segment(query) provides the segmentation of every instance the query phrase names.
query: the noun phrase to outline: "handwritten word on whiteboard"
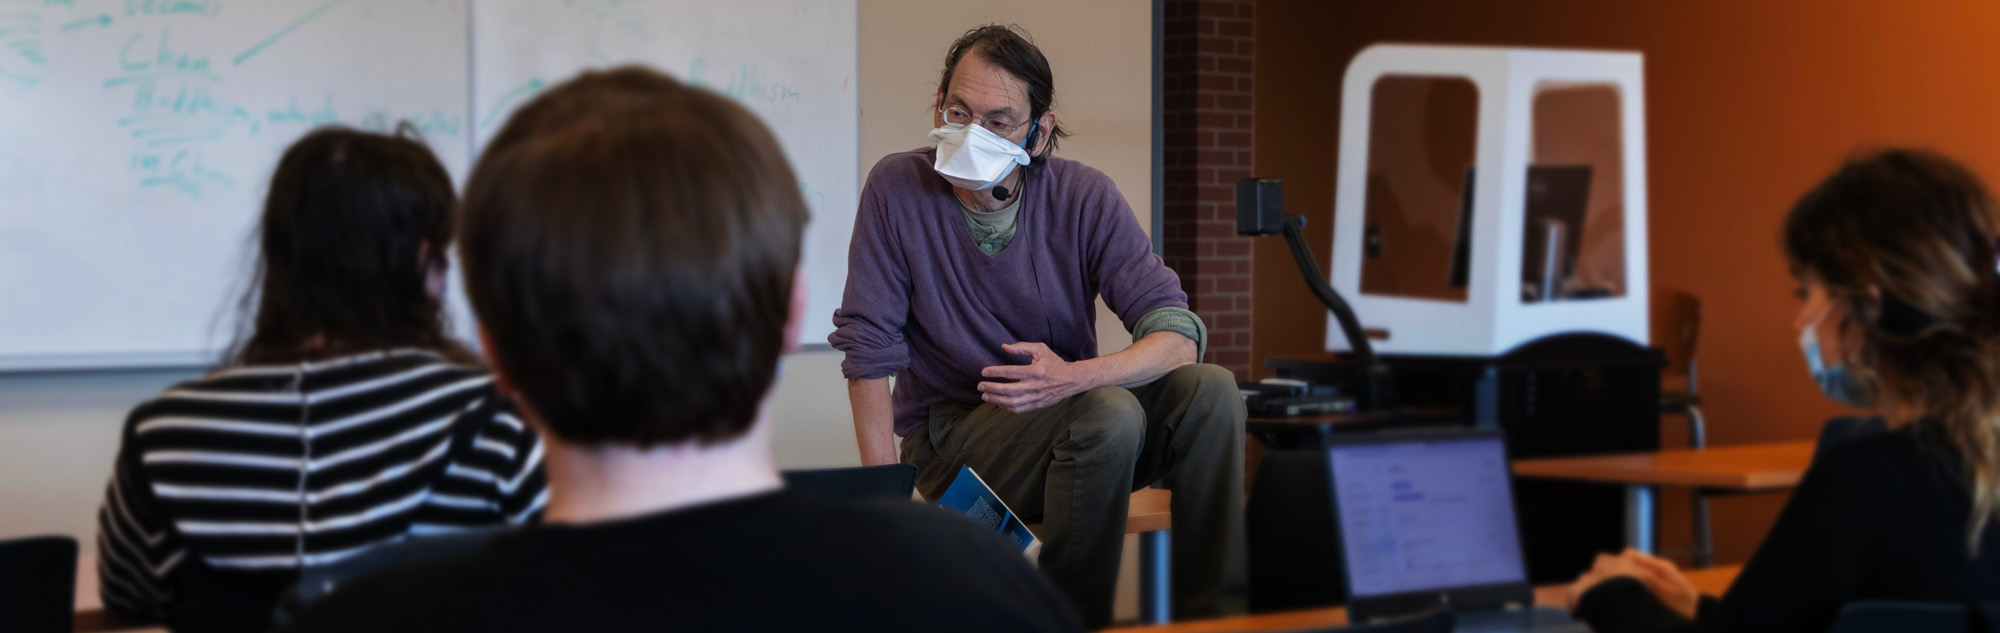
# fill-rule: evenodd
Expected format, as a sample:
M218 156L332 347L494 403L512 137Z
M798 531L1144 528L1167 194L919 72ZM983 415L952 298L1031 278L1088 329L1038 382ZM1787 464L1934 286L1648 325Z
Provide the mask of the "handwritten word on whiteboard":
M63 0L0 0L0 370L200 364L210 361L237 330L237 305L253 259L250 239L271 171L284 147L315 127L332 124L382 131L413 125L461 184L478 148L519 104L581 70L631 63L647 64L739 100L775 130L798 172L815 217L806 246L812 307L806 340L824 340L844 282L845 248L858 193L855 16L854 0ZM461 328L469 325L461 299L453 298Z

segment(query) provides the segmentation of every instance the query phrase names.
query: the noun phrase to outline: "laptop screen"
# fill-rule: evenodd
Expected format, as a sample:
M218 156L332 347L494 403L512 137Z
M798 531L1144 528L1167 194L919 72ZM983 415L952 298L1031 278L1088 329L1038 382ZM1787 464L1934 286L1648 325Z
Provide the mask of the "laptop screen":
M1337 446L1331 449L1333 480L1351 594L1360 597L1432 591L1526 581L1510 488L1508 464L1500 437L1475 438L1437 438Z

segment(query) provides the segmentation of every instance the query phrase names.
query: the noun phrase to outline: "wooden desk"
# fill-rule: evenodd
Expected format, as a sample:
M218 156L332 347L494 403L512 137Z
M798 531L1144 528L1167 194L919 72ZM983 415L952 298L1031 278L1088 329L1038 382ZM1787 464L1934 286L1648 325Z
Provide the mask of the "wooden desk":
M167 629L156 625L131 623L99 608L89 610L80 610L75 614L74 629L77 633L104 633L117 632L140 633L168 633Z
M1811 463L1815 442L1802 441L1782 443L1733 446L1693 450L1670 450L1646 453L1515 461L1512 472L1521 477L1574 480L1622 485L1627 487L1627 541L1629 546L1648 552L1657 552L1655 527L1658 486L1681 486L1713 491L1748 492L1787 490L1795 486Z
M74 602L75 611L73 629L78 632L91 632L130 631L137 633L165 633L166 629L155 625L135 624L111 614L103 609L99 588L97 565L97 556L94 549L86 545L79 557Z
M1718 447L1698 450L1669 450L1647 453L1517 461L1512 466L1516 475L1529 477L1563 479L1609 483L1684 486L1748 492L1782 490L1795 487L1811 460L1816 444L1810 441Z
M1323 608L1252 616L1240 616L1158 625L1145 625L1107 629L1103 633L1272 633L1342 626L1348 624L1344 607ZM1696 589L1705 594L1722 595L1740 571L1740 565L1687 572L1687 576ZM1565 608L1567 586L1555 585L1536 588L1535 601L1538 606Z

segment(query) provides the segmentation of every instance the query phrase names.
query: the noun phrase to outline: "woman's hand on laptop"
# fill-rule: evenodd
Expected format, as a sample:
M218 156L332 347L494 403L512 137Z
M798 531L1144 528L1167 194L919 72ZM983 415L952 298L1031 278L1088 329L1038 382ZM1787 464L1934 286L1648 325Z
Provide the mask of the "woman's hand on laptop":
M1634 550L1628 550L1623 556L1628 557L1634 565L1645 572L1639 576L1640 580L1659 597L1664 604L1691 620L1695 619L1700 599L1700 593L1680 571L1673 562Z
M1638 580L1660 599L1664 605L1690 619L1694 619L1699 600L1699 593L1672 562L1629 549L1618 555L1599 555L1593 568L1569 587L1567 593L1568 606L1573 612L1586 592L1607 580L1627 575Z

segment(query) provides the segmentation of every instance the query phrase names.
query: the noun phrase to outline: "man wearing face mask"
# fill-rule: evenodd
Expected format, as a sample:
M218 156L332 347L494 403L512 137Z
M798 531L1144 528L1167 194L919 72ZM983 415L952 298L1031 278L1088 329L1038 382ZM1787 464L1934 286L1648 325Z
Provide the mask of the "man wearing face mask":
M887 156L875 166L865 185L852 238L848 284L830 341L842 352L863 463L907 463L919 467L919 491L933 500L969 465L1017 512L1045 527L1039 566L1068 594L1092 628L1109 624L1129 494L1173 472L1172 575L1176 617L1215 616L1224 586L1241 575L1244 407L1229 370L1199 363L1207 335L1173 272L1163 265L1114 182L1096 169L1052 155L1066 132L1053 109L1052 71L1039 49L1011 27L984 26L965 33L946 54L928 147ZM1134 344L1119 353L1097 355L1095 301L1100 295L1132 333ZM893 433L903 439L898 457Z

